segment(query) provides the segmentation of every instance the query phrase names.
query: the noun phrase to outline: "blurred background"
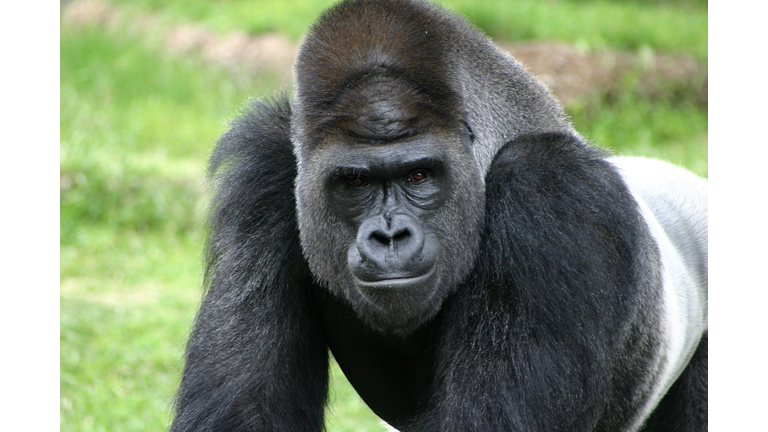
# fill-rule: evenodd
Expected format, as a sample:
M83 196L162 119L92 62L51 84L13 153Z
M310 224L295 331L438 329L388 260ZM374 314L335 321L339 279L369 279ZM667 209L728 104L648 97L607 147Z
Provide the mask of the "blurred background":
M201 265L208 191L205 181L205 164L217 138L250 97L267 97L290 90L292 60L304 30L332 0L73 0L61 2L60 67L60 414L62 431L157 431L169 428L173 396L179 379L185 342L203 293ZM707 0L526 0L507 1L445 0L441 4L466 16L549 85L564 104L577 130L594 143L619 154L657 157L679 164L703 176L708 176L708 15ZM376 431L385 429L335 368L326 423L328 431Z

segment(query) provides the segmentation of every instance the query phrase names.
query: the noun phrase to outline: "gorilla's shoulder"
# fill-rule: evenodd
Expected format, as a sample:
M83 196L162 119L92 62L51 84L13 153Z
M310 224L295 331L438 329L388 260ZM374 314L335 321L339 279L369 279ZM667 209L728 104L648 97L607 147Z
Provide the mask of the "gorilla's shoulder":
M570 198L571 207L583 198L587 198L601 200L600 196L619 194L628 195L626 188L614 166L605 159L610 155L605 151L590 145L574 134L561 132L523 134L502 147L495 157L486 178L489 194L500 193L492 188L515 189L524 195L533 194L537 200L553 201Z
M486 258L492 262L490 268L509 268L508 262L524 262L532 268L557 256L563 268L605 268L607 273L629 268L629 263L617 264L612 251L626 249L638 252L647 236L638 208L620 175L612 164L606 160L607 152L586 143L579 137L570 133L553 132L521 135L504 146L496 156L486 177L486 216L484 249L488 251ZM628 260L635 260L634 255L630 254ZM612 268L605 263L616 264Z
M231 162L245 162L256 163L260 161L265 165L257 168L267 168L271 165L277 167L295 166L295 160L292 154L293 148L290 139L290 127L292 110L289 98L285 96L278 96L271 99L252 99L237 117L230 124L229 130L221 136L214 151L211 156L208 168L210 174L215 175L223 168L227 167Z
M260 262L259 256L291 257L292 262L300 262L293 187L297 171L297 166L290 138L290 126L291 106L286 96L269 100L251 100L243 112L231 122L229 130L221 136L212 154L208 167L212 182L213 194L208 224L211 232L207 247L208 276L224 262L229 264L217 269L223 274L236 271L230 267ZM221 258L226 251L233 255L225 259Z

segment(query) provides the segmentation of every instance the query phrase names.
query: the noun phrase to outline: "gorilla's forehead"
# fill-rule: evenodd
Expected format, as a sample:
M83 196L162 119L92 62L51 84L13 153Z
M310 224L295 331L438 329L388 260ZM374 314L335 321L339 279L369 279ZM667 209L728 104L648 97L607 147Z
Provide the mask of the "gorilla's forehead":
M339 105L341 116L350 120L347 124L347 129L356 135L365 137L378 138L389 140L414 133L419 129L418 122L419 115L425 111L416 102L425 98L413 89L403 85L399 82L377 76L373 77L351 92L347 92ZM348 113L355 113L351 117Z
M405 72L393 67L380 66L373 68L367 68L352 75L340 89L333 90L334 97L323 108L321 115L307 124L316 136L333 136L343 134L362 140L381 143L401 140L406 137L426 133L436 128L449 129L459 121L456 96L447 87L440 92L444 96L440 97L426 91L427 87Z
M459 137L432 133L427 133L384 144L375 144L351 141L340 141L329 143L324 147L319 158L315 159L323 171L338 171L338 169L352 169L361 172L393 172L414 167L421 167L426 168L443 166L445 160L451 160L451 149L457 147Z

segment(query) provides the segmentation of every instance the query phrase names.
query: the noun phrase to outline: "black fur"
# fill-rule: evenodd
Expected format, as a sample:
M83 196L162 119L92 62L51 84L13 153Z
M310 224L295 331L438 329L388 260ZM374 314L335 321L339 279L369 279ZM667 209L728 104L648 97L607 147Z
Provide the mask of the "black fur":
M707 334L687 367L643 426L660 383L666 352L661 254L641 211L616 168L572 130L555 98L514 60L500 53L483 35L460 19L427 3L405 0L351 0L324 13L303 44L296 65L297 91L293 109L287 99L252 103L221 138L208 166L217 186L211 212L206 275L207 292L189 342L172 431L321 431L327 394L329 349L356 390L376 414L397 428L410 431L539 431L706 430Z
M708 335L705 333L699 344L697 349L684 372L672 386L645 424L642 432L673 432L706 431L708 427Z
M659 304L658 273L645 270L659 260L638 210L617 173L596 151L561 133L520 137L503 148L495 160L487 178L486 227L475 269L468 280L443 307L443 322L462 324L444 327L437 350L436 379L430 409L420 415L422 422L417 430L625 431L633 418L633 408L648 395L644 380L659 342L652 330L660 312L650 305Z
M210 221L211 233L208 246L208 263L206 278L210 287L201 308L187 349L186 364L176 403L177 414L172 431L206 430L221 431L261 430L302 431L320 431L323 424L323 407L327 396L328 362L327 346L310 293L314 286L307 266L301 255L296 225L293 186L296 170L289 134L290 111L286 100L272 105L255 101L246 115L237 120L222 138L211 159L210 171L217 176L218 188Z

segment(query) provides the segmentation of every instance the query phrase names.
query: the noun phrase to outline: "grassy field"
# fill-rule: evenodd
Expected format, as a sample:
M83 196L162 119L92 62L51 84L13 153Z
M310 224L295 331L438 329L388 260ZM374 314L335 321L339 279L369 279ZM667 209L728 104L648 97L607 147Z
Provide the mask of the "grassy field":
M61 24L60 179L61 354L60 409L62 431L153 431L167 429L185 341L202 295L201 264L207 191L204 181L205 162L218 136L249 97L270 95L280 90L277 79L268 75L236 80L232 74L197 57L173 55L165 51L154 28L195 23L222 33L241 30L251 34L277 31L296 41L317 14L332 2L319 0L207 1L114 0L114 4L128 14L151 14L155 26L136 30L130 22L81 25ZM452 0L444 4L463 13L496 39L507 41L557 39L590 50L619 50L685 54L707 62L707 1L554 1L480 2ZM618 92L580 101L567 107L579 132L619 153L663 157L707 176L707 107L676 87L650 96L637 93L638 78L629 74ZM379 421L349 387L337 367L333 369L332 401L327 422L328 431L384 430Z

